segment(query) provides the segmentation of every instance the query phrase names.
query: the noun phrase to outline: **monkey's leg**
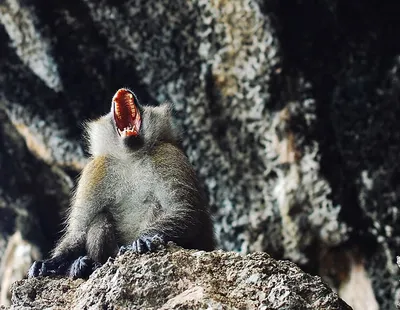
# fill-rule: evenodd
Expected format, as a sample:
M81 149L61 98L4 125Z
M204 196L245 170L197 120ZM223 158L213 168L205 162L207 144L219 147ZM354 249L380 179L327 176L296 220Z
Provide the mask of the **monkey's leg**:
M88 230L86 240L86 248L87 256L81 256L73 262L69 271L69 276L76 278L86 278L96 269L106 262L108 258L116 255L118 250L115 233L113 220L110 214L106 212L101 212L93 219Z
M93 220L87 234L86 247L88 255L95 261L104 264L110 256L115 256L118 250L115 231L115 224L113 219L111 215L107 212L102 212L97 215Z

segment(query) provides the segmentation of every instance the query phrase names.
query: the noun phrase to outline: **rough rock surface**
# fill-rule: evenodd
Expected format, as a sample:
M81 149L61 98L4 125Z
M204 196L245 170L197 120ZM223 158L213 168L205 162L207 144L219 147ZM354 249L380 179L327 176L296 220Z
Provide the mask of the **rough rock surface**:
M362 300L368 300L369 309L393 309L400 296L399 273L394 257L400 252L399 204L400 155L400 40L400 2L323 0L318 2L278 0L187 0L165 1L127 0L80 0L62 1L2 0L0 4L0 179L0 256L4 253L11 236L20 231L24 239L40 247L45 257L57 238L73 181L86 162L84 148L81 138L83 121L100 115L109 109L109 103L114 91L124 85L132 88L143 103L156 104L168 100L174 103L176 120L184 132L184 145L188 156L206 185L215 218L215 226L221 248L243 252L266 251L274 257L290 259L312 274L319 274L343 296L356 292L354 278L361 278L364 286Z
M12 310L21 307L31 307L37 309L43 309L50 306L55 309L211 309L290 309L302 310L309 309L350 309L318 276L311 276L303 272L294 264L288 261L277 261L264 253L255 253L245 256L232 252L216 251L208 253L201 251L190 251L172 247L157 253L142 255L129 253L108 262L94 273L87 281L62 278L38 278L16 282L13 287Z

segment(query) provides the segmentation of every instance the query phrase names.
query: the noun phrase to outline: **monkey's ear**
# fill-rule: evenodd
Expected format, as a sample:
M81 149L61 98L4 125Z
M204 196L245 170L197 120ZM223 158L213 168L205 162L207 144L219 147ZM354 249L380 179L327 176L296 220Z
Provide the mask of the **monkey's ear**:
M118 148L115 137L116 132L112 124L112 118L111 113L106 115L94 120L88 121L83 124L84 130L85 128L84 136L87 142L88 148L88 152L92 155L98 155L106 153L107 154L111 152L109 151Z
M90 133L93 121L94 120L86 120L88 121L84 121L81 126L82 126L83 130L83 136L87 143L88 142L89 144L90 140Z
M173 103L171 102L165 101L167 102L162 103L159 107L160 110L163 111L166 115L171 116L173 112Z
M174 120L175 120L175 112L173 108L173 103L169 102L164 102L152 110L156 113L154 115L157 119L157 130L159 134L155 136L159 137L157 138L163 137L163 139L176 143L176 142L181 143L181 131Z
M96 127L101 126L101 117L98 117L100 118L87 120L83 122L82 126L84 130L84 137L89 143L93 133L98 131Z

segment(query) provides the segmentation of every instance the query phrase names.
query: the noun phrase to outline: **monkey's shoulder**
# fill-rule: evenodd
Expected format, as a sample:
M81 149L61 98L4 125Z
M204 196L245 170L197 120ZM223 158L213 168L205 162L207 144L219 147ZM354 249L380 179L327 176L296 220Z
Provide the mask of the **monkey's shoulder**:
M150 150L149 154L155 164L162 165L166 164L170 164L171 161L178 162L187 162L187 158L185 154L182 149L178 146L174 144L170 143L160 143L155 146Z
M78 185L76 189L76 194L77 198L82 197L88 197L92 195L99 187L99 186L107 176L107 169L108 161L106 156L97 156L92 158L86 165L82 171L80 176Z
M171 143L162 143L154 147L151 151L150 156L153 166L158 171L164 172L171 171L181 171L187 173L192 171L192 167L187 157L184 152L180 147L175 145Z
M107 157L105 156L95 156L97 157L92 157L85 167L84 168L81 174L81 178L89 178L92 184L93 183L99 183L106 176L107 172L107 166L109 165L109 161Z
M200 184L194 169L190 163L188 158L184 152L180 147L170 143L162 143L152 150L153 154L149 157L152 159L152 166L156 178L168 185L182 188L183 184L187 185L186 187L196 191L200 190Z

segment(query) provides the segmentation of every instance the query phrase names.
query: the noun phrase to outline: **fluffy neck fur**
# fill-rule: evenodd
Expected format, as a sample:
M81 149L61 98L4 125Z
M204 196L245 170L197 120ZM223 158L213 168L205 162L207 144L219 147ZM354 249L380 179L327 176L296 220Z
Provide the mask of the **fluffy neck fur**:
M143 107L142 118L142 127L140 133L140 144L133 143L133 147L128 146L124 138L120 137L115 128L112 112L105 115L94 121L86 123L86 135L89 146L89 151L92 156L110 156L123 159L135 153L139 153L148 150L153 147L158 143L163 142L178 144L180 139L178 132L172 120L171 112L171 108L167 103L157 107L147 106Z

